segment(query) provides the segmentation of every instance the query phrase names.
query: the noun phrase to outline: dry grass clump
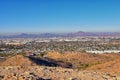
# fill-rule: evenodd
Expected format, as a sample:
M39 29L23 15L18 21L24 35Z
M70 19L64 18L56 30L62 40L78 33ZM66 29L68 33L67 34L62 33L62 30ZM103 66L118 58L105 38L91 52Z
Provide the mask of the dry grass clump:
M17 55L12 57L11 57L7 59L6 60L6 61L0 63L0 66L27 66L30 65L28 66L35 64L33 62L28 59L28 58L21 55Z
M82 53L76 53L78 52L72 53L63 53L63 54L56 52L49 52L49 54L48 52L46 56L48 57L56 60L59 61L69 62L73 64L72 65L76 68L85 69L88 67L90 67L94 65L102 64L108 62L109 62L116 59L117 57L118 59L120 55L118 54L96 54Z

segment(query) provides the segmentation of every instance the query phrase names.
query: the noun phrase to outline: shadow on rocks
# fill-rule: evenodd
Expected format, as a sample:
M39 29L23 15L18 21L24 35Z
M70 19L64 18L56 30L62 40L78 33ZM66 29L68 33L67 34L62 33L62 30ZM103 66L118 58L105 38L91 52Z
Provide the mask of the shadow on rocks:
M39 79L36 80L51 80L53 79L48 79L39 78Z

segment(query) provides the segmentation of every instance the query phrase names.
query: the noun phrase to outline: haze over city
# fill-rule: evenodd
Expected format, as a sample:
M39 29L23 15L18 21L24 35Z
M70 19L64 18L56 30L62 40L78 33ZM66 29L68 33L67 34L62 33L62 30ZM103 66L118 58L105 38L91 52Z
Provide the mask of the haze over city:
M119 32L120 30L120 6L120 1L118 0L28 0L0 0L0 32L3 33L32 33L30 32L36 33L38 32L42 33L47 32L74 32L78 31L95 32Z

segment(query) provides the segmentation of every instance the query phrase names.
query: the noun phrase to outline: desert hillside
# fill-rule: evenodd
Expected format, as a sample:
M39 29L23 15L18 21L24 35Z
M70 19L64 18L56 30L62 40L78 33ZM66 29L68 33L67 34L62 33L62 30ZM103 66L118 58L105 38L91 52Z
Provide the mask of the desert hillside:
M17 56L10 57L8 58L4 61L0 63L0 66L21 66L24 65L22 66L27 65L28 66L35 65L35 63L31 62L28 58L21 55L15 55Z
M120 54L96 54L82 53L67 53L63 54L56 52L49 52L47 55L47 57L54 59L58 61L70 62L73 66L74 67L79 69L83 68L84 69L91 66L105 63L112 61L119 58L120 56Z
M120 80L120 69L119 64L120 58L119 60L120 55L118 54L97 54L79 53L67 53L63 54L55 52L48 52L45 58L39 57L30 57L26 56L18 55L11 57L10 57L4 61L3 60L0 64L0 80ZM68 67L71 63L72 67Z
M105 63L92 66L89 68L88 69L97 71L110 72L120 73L120 58L116 58L116 59Z

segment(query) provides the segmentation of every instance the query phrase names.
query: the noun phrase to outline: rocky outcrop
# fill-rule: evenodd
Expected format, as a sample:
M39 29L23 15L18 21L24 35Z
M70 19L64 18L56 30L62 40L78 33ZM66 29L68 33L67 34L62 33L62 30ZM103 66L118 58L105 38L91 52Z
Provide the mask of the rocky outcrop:
M27 68L24 68L20 66L10 66L6 67L0 67L0 80L120 80L120 75L110 73L90 71L81 71L65 68L58 67L54 67L38 66L27 66Z
M63 66L49 67L52 65L48 66L50 65L37 65L36 63L40 64L42 63L38 61L41 61L48 64L52 62L52 64L56 63L57 64L59 63L51 59L44 59L40 60L36 59L38 60L32 58L32 60L27 57L21 56L22 55L18 55L7 59L6 61L1 63L0 70L0 80L120 80L120 72L119 67L118 69L120 59L119 59L112 61L111 61L107 63L95 65L96 67L95 69L93 68L88 69L84 70L80 70L75 68L73 69L62 67L65 66L67 65L65 65L61 63L61 65L63 65ZM118 72L111 71L115 69L115 71L117 71ZM104 68L107 71L103 71ZM99 67L102 69L101 71L99 68ZM67 58L69 57L68 55ZM35 62L36 61L38 62Z

